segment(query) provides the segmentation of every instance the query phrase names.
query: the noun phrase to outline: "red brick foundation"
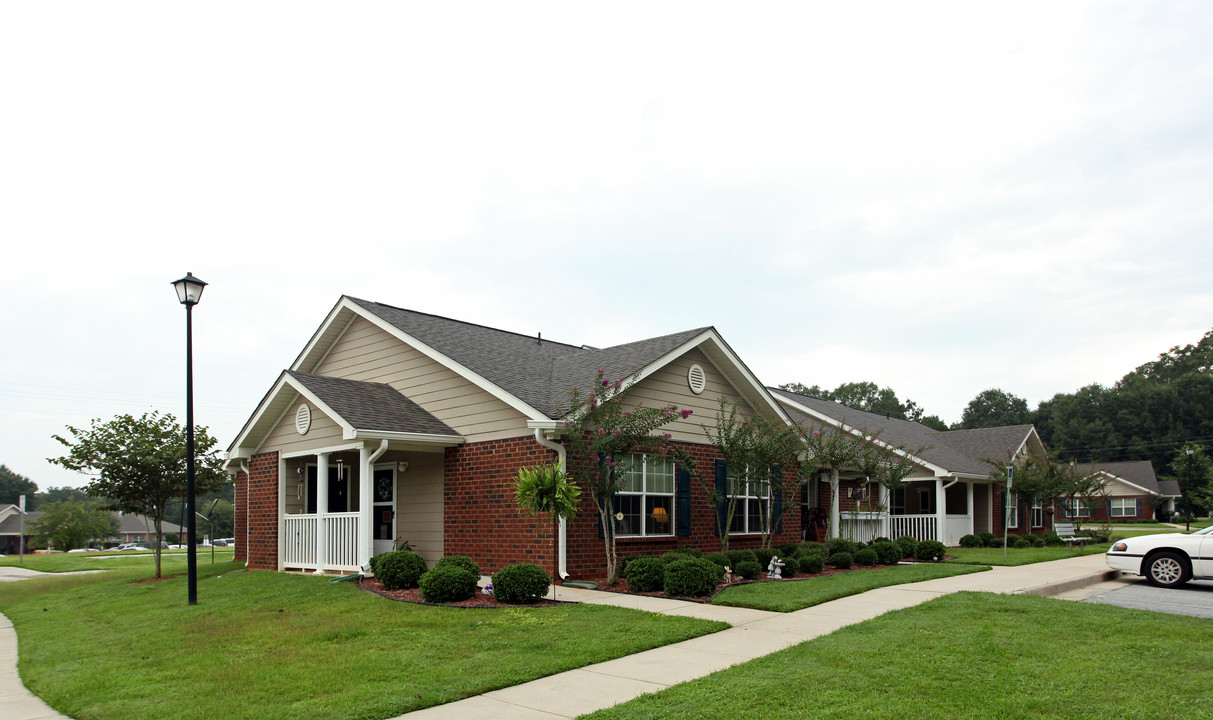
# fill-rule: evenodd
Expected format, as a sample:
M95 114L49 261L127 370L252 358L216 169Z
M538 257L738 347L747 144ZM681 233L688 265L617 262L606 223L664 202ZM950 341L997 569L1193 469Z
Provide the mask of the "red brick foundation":
M246 478L242 472L237 483L236 496L237 500L236 519L237 555L243 555L249 569L278 570L278 508L279 460L278 451L255 455L249 463L251 477ZM243 489L246 494L247 510L247 524L242 519L244 504L240 502Z

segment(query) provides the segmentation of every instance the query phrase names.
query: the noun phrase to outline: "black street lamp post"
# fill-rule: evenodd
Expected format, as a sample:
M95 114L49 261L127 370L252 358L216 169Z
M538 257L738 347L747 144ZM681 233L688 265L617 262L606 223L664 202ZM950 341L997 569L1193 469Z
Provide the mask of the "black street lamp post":
M186 458L187 464L187 506L186 511L188 519L187 565L188 579L188 605L197 605L197 570L195 506L195 471L192 366L192 307L198 303L206 283L187 272L186 276L172 283L175 287L179 302L186 307L187 356L186 361L187 407L186 412L187 436Z
M1189 445L1185 449L1188 460L1188 478L1187 487L1184 493L1185 507L1186 530L1190 533L1191 513L1190 508L1191 508L1189 496L1192 490L1192 467L1194 451L1193 447Z

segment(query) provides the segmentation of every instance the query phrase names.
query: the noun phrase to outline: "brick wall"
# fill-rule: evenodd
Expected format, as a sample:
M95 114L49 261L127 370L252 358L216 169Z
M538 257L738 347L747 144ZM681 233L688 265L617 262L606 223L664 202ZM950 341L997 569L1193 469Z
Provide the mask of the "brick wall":
M235 490L234 503L234 522L233 535L235 539L234 560L239 563L247 560L247 548L248 538L246 533L247 523L248 475L244 472L237 472L234 479Z
M250 462L250 478L246 484L248 515L245 557L249 569L278 570L278 510L279 460L278 451L253 456ZM238 485L237 498L241 497Z

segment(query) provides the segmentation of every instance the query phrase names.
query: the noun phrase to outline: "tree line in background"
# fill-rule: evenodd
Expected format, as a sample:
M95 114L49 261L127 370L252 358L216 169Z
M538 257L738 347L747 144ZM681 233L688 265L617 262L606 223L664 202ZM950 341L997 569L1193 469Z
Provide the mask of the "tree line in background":
M1026 399L997 388L982 391L967 404L960 420L949 427L935 415L924 416L924 410L908 397L903 403L894 391L869 382L846 383L832 390L795 383L780 385L782 389L838 402L857 409L918 422L939 430L971 429L1033 423L1042 439L1060 459L1087 463L1150 460L1160 477L1177 480L1196 506L1207 512L1213 505L1205 446L1213 441L1213 330L1208 331L1197 343L1174 347L1132 371L1111 386L1092 384L1070 393L1058 393L1031 410ZM1195 452L1190 461L1185 449L1191 445Z

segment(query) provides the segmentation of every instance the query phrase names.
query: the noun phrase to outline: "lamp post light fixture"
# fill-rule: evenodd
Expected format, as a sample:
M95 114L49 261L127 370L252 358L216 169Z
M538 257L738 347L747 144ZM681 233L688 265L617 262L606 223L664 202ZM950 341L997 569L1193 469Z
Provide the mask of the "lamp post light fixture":
M1184 493L1185 508L1186 530L1190 532L1191 515L1190 508L1190 500L1189 496L1192 489L1192 468L1194 449L1190 444L1184 448L1188 458L1188 479L1186 491Z
M195 473L192 367L192 307L198 303L206 283L187 272L186 276L173 282L179 301L186 309L186 414L187 436L186 452L187 474L187 536L188 605L197 605L197 585Z

